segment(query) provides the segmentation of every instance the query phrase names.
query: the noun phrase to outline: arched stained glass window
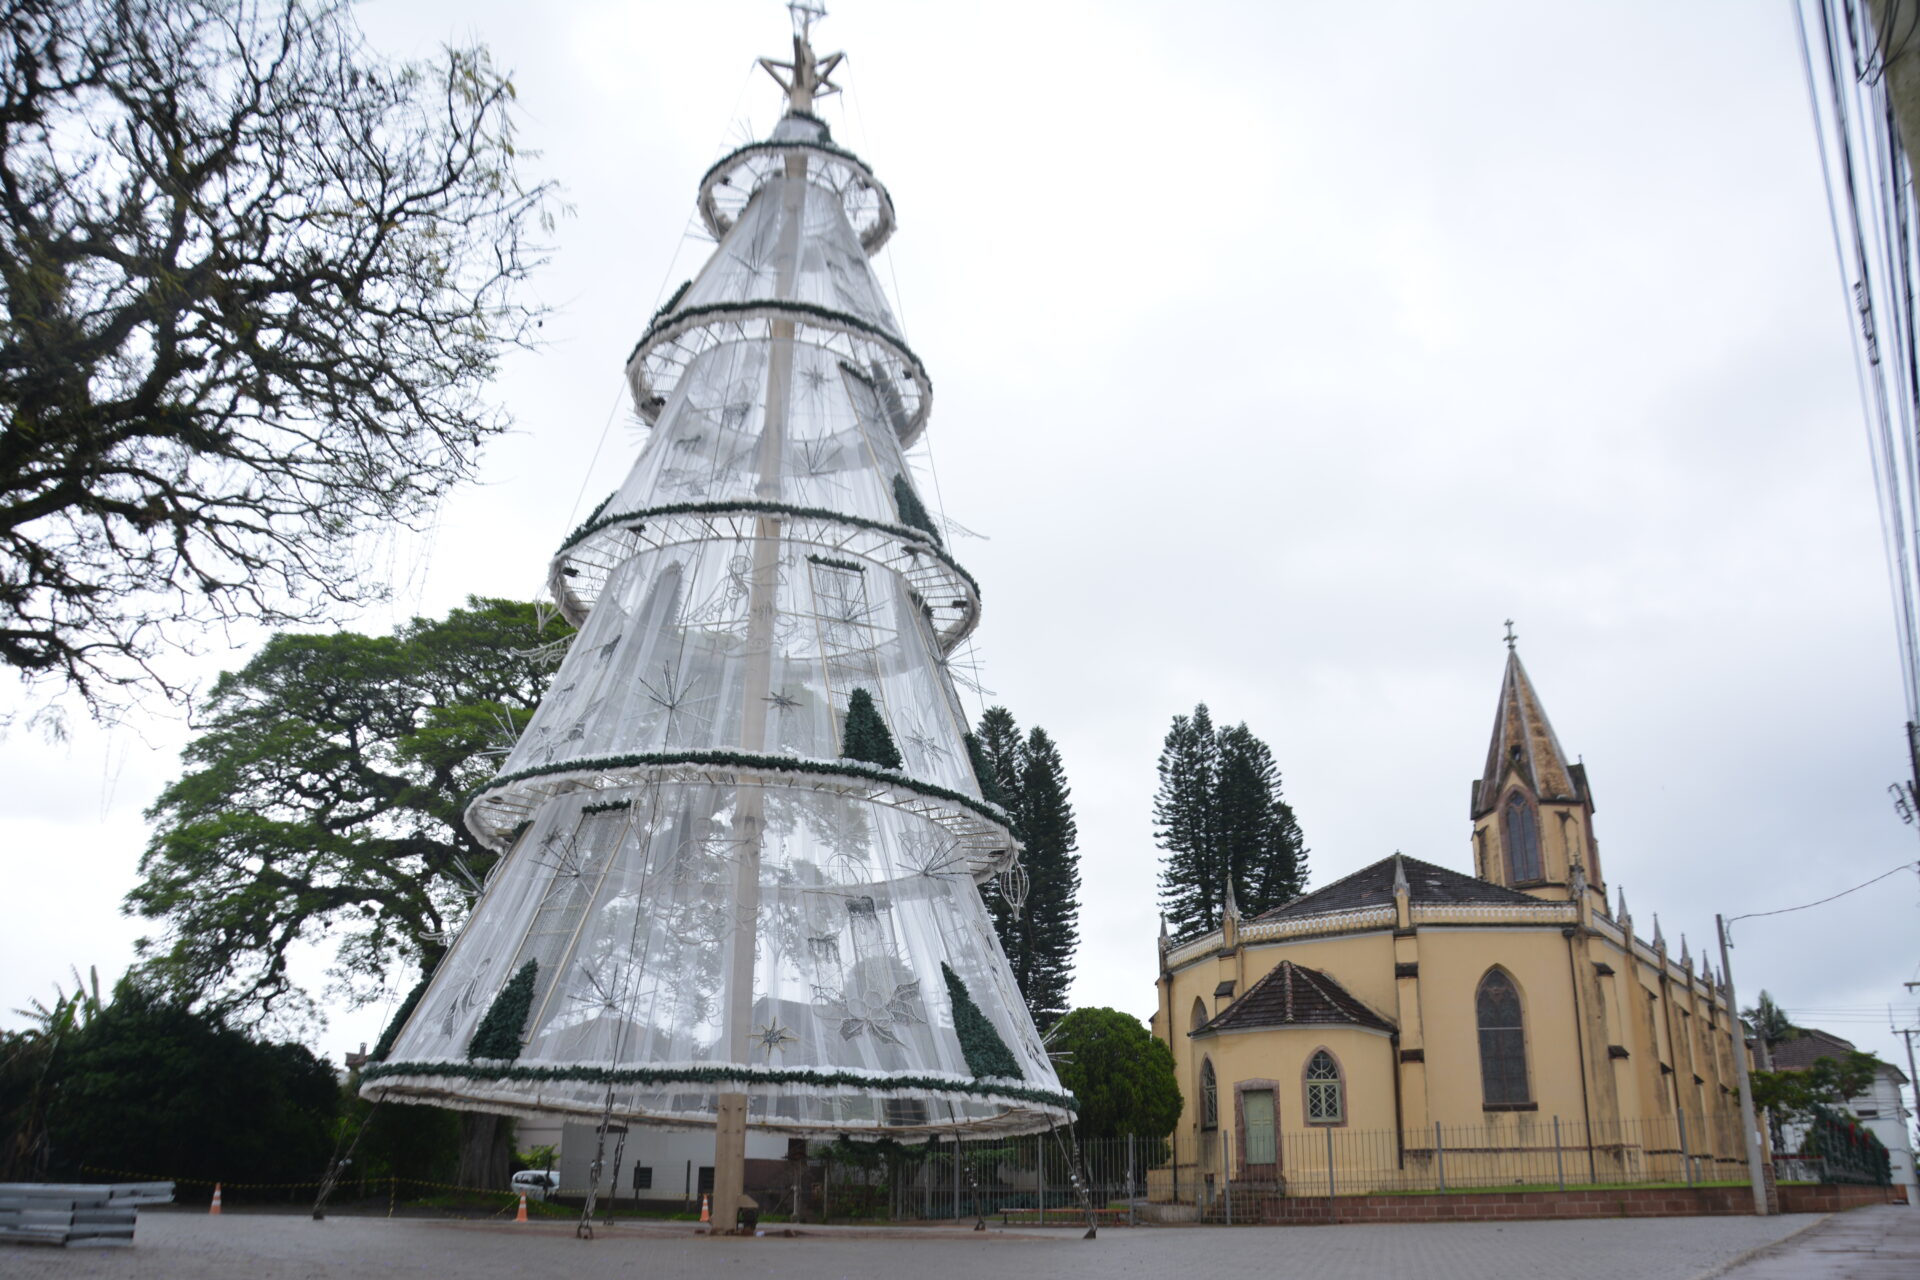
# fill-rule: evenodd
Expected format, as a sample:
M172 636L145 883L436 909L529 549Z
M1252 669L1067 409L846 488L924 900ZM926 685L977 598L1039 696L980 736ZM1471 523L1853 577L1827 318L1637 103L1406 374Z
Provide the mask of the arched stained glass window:
M1215 1129L1218 1125L1218 1095L1215 1071L1211 1059L1203 1059L1200 1077L1200 1096L1201 1124L1204 1129Z
M1343 1088L1339 1068L1332 1055L1326 1049L1320 1049L1309 1059L1305 1069L1306 1117L1310 1124L1338 1124L1344 1119Z
M1543 879L1538 828L1533 809L1523 796L1516 792L1509 797L1505 813L1505 842L1510 880L1515 884Z
M1490 1107L1530 1102L1525 1053L1525 1039L1519 994L1512 980L1502 969L1492 969L1483 979L1476 994L1476 1014L1479 1037L1483 1086L1483 1102Z
M1190 1015L1190 1031L1198 1031L1208 1020L1208 1015L1204 1001L1196 996Z

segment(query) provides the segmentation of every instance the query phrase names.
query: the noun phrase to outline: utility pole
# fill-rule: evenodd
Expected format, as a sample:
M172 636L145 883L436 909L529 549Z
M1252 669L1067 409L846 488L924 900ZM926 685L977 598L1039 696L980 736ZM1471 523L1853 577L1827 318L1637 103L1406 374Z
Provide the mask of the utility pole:
M1769 1212L1743 1025L1740 1018L1729 956L1727 929L1721 916L1716 913L1716 928L1725 986L1740 1102L1742 1128L1756 1216L1766 1216ZM1764 1030L1759 1036L1764 1045Z
M1909 1084L1915 1090L1916 1104L1915 1114L1920 1114L1920 1072L1916 1072L1913 1039L1918 1029L1904 1029L1899 1032L1905 1041L1909 1065ZM1916 1187L1913 1203L1915 1208L1920 1208L1920 1164L1915 1165ZM1913 1131L1910 1119L1902 1122L1909 1136Z
M1909 1060L1909 1085L1914 1090L1915 1100L1914 1115L1920 1116L1920 1070L1916 1070L1913 1037L1920 1032L1920 1028L1899 1030L1906 1044L1907 1055ZM1913 1203L1916 1208L1920 1208L1920 1163L1915 1163L1916 1189ZM1910 991L1920 986L1920 982L1907 982L1903 984ZM1909 1135L1912 1130L1911 1122L1902 1122L1907 1125Z

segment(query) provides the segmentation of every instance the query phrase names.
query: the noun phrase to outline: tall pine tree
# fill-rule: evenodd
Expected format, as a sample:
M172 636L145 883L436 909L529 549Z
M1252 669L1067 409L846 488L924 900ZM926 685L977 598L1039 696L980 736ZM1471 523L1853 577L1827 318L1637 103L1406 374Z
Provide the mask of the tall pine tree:
M1232 876L1236 900L1244 911L1255 915L1298 896L1305 884L1304 841L1291 807L1281 798L1279 773L1270 748L1242 723L1218 732L1219 761L1214 804L1220 865Z
M1294 812L1281 796L1280 775L1269 747L1243 724L1216 730L1204 703L1190 716L1176 716L1165 741L1159 765L1160 783L1154 810L1157 842L1166 853L1161 872L1161 905L1176 936L1204 932L1219 925L1229 878L1240 910L1252 916L1296 897L1306 887L1306 849Z
M1025 848L1022 862L1028 878L1028 895L1018 915L995 881L982 886L983 897L1024 998L1038 1025L1043 1029L1065 1012L1078 936L1079 885L1077 831L1059 748L1038 726L1023 738L1011 713L1001 706L984 712L977 731L982 756Z
M978 725L976 738L993 777L981 779L983 790L988 790L990 781L1000 792L1002 803L1012 818L1015 837L1023 839L1020 809L1022 738L1016 722L1006 707L997 706L986 709Z
M1044 1030L1068 1010L1067 996L1078 939L1079 886L1077 831L1062 761L1056 745L1042 728L1032 728L1023 750L1021 804L1030 887L1018 927L1019 949L1011 955L1015 976L1035 1021Z
M1204 703L1197 705L1192 716L1176 715L1164 742L1158 768L1160 782L1154 805L1156 843L1166 853L1160 876L1161 906L1170 927L1177 935L1207 931L1218 924L1222 898L1215 839L1213 806L1218 768L1218 747L1209 711Z

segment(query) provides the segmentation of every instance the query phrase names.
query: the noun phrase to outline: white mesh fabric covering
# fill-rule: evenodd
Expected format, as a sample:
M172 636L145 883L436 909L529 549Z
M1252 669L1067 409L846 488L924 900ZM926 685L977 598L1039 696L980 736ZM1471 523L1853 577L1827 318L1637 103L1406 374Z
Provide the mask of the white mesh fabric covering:
M363 1093L526 1115L562 1113L682 1126L714 1124L720 1093L746 1093L750 1126L791 1133L1027 1132L1072 1117L975 887L1017 855L1002 813L982 799L945 657L978 621L978 591L929 527L901 451L926 419L928 380L906 348L847 215L874 208L839 168L819 182L806 147L786 147L777 165L741 165L757 185L699 278L656 321L629 364L637 404L657 425L628 479L561 548L549 576L557 602L581 628L524 735L466 815L473 832L506 854L385 1061L363 1069ZM469 1060L475 1029L529 960L538 973L516 1058ZM841 757L850 699L863 689L901 756L899 766ZM777 142L818 138L789 118Z
M656 318L630 358L629 369L637 408L646 419L655 421L695 358L709 347L738 337L765 344L778 336L771 326L777 321L799 325L803 339L829 346L838 357L879 380L900 413L894 429L909 442L925 423L931 389L927 375L905 343L860 242L847 222L838 194L800 177L777 177L765 181L697 277Z
M823 123L790 116L782 120L768 140L736 149L714 165L702 179L698 205L704 222L715 239L722 238L735 223L745 205L769 177L782 173L788 156L804 152L809 159L807 179L835 193L867 253L877 252L894 230L894 212L889 194L859 158L833 144Z
M790 786L684 783L564 796L545 805L490 884L475 917L487 927L464 932L391 1052L377 1087L404 1096L459 1099L495 1110L600 1115L613 1076L615 1114L669 1124L710 1124L715 1090L699 1076L730 1065L723 1020L730 924L741 866L741 794L754 790L761 808L750 1051L743 1073L753 1126L790 1132L1023 1128L1051 1122L1064 1101L1008 970L966 862L941 827L894 808ZM519 1068L535 1077L464 1080L466 1046L499 987L530 958L539 961L539 979ZM942 963L953 968L1019 1063L1023 1078L988 1081L972 1077L956 1034Z

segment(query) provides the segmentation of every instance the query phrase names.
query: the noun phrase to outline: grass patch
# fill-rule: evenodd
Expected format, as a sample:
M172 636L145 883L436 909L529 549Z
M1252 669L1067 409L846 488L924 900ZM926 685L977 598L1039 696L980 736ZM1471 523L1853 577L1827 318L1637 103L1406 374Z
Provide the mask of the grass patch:
M449 1192L400 1201L399 1205L406 1208L435 1210L467 1216L507 1215L517 1212L519 1193ZM528 1198L527 1205L528 1218L564 1219L577 1216L578 1211L561 1204Z

